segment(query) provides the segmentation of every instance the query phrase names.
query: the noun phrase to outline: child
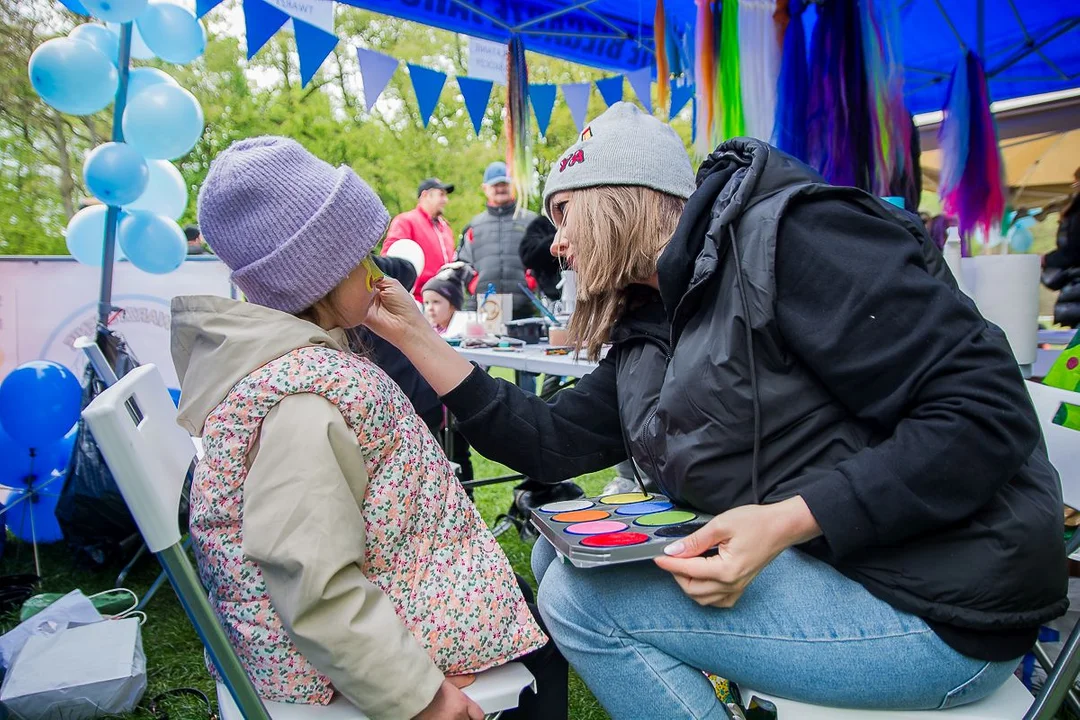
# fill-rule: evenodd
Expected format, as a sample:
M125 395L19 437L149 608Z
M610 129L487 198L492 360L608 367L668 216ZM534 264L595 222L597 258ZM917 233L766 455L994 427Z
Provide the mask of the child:
M214 160L199 196L199 222L205 238L229 269L249 303L214 297L177 298L173 304L172 347L183 390L179 423L204 440L205 456L198 464L191 490L190 528L200 573L216 613L261 696L274 701L327 704L338 691L372 718L480 717L480 709L443 675L472 674L520 657L543 672L562 662L533 618L506 559L452 473L447 459L400 389L370 361L348 351L343 330L364 320L374 291L369 255L387 227L389 216L376 194L348 166L335 169L287 138L261 137L236 142ZM534 716L566 715L556 706ZM544 700L524 694L522 703Z
M463 336L466 317L461 311L464 304L464 288L477 273L471 266L461 262L457 262L443 267L439 272L424 284L422 293L425 316L438 333L445 337L458 337Z

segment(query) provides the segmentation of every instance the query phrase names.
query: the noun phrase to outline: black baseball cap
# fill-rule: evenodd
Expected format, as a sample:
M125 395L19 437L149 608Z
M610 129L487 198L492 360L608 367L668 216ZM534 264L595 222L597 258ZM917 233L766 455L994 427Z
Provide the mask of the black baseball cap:
M444 183L437 178L428 178L421 182L418 188L418 196L422 194L424 191L432 189L439 189L443 190L448 194L454 192L454 185Z

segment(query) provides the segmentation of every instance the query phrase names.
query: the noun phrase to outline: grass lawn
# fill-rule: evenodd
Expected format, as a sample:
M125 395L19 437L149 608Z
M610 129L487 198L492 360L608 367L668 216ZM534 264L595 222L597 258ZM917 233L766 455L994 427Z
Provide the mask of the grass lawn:
M202 647L170 587L166 585L150 602L147 611L148 619L142 630L144 647L147 657L149 687L138 711L124 718L151 720L154 716L146 709L153 697L164 690L180 687L194 687L206 693L213 699L213 686L204 666ZM40 591L64 593L79 587L87 595L114 587L118 567L99 572L89 572L75 567L65 546L42 546L41 559L43 579ZM600 720L608 717L581 681L572 675L570 690L570 717L576 720ZM489 526L494 525L494 517L509 508L512 483L477 488L476 502ZM4 557L0 562L0 574L34 572L32 549L29 545L10 540ZM529 547L512 530L499 539L516 570L533 582L529 564ZM206 716L203 703L182 697L166 701L162 706L168 710L170 720L203 720ZM140 564L128 579L127 585L141 596L158 575L159 565L150 556ZM474 455L476 477L489 477L507 473L507 469ZM580 479L587 492L595 494L613 473L609 471ZM16 616L3 619L4 632L18 622Z

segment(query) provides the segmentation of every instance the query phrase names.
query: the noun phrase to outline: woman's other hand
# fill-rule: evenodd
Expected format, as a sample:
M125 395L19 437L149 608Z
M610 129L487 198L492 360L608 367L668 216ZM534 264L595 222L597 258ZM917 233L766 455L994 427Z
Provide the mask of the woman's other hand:
M384 339L404 351L403 345L409 341L410 334L433 332L422 314L413 297L400 283L390 277L384 277L375 282L373 289L373 299L363 324Z
M484 720L484 713L480 707L460 690L448 679L444 679L435 696L429 705L415 717L415 720Z
M699 604L720 607L733 607L754 577L783 550L818 536L822 532L802 497L796 496L775 504L741 506L718 515L696 532L664 549L667 555L655 559L656 565L672 574L685 593ZM700 555L715 547L717 554L704 557Z

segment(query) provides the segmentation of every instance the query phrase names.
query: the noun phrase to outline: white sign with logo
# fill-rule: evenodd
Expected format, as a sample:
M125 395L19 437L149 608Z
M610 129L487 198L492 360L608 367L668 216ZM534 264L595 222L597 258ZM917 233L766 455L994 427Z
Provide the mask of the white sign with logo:
M9 256L0 258L0 380L18 365L32 360L45 359L60 363L81 375L86 362L84 354L72 347L76 338L95 333L100 275L100 269L82 265L69 258L32 258ZM170 353L171 299L178 295L216 295L229 297L232 291L227 267L216 258L190 259L174 272L163 276L144 273L125 261L115 265L113 304L121 310L110 327L124 338L141 364L155 363L169 387L179 387Z
M308 23L332 34L334 30L334 3L327 0L264 0L269 4L284 12L294 18ZM287 29L291 31L291 20L286 23Z
M501 85L505 85L507 81L507 45L469 36L468 75L474 78L489 80Z

